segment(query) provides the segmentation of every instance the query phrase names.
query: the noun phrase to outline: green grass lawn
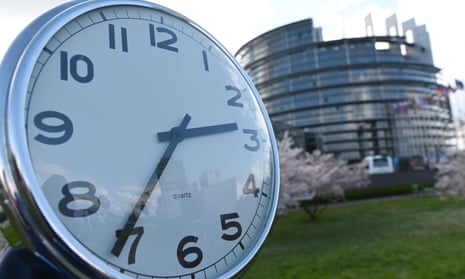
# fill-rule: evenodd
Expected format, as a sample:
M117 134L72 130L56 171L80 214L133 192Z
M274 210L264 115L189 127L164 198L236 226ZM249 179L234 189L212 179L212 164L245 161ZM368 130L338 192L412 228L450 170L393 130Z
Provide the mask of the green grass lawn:
M406 278L410 279L441 278L465 278L465 201L443 201L435 197L412 197L392 200L370 201L333 206L326 209L316 222L310 222L304 211L296 211L277 218L272 231L255 261L245 273L243 278L354 278L358 279L373 278Z

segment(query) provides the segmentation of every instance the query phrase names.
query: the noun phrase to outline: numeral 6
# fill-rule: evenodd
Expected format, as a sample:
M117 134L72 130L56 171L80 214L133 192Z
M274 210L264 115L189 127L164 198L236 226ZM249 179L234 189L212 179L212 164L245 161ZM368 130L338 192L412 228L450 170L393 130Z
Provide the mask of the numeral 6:
M200 248L194 246L190 247L184 247L189 243L197 243L198 239L198 237L190 235L183 238L178 245L177 250L177 257L179 262L183 267L188 268L193 268L200 264L203 258L203 254ZM189 259L187 258L192 258L191 254L195 255L193 259Z

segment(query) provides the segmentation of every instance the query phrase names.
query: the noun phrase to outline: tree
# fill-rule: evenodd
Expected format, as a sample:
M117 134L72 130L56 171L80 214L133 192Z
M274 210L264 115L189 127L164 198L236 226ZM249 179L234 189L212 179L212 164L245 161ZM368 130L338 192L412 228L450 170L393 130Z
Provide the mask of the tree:
M332 154L323 154L317 150L312 153L305 152L302 148L294 147L292 139L286 132L282 140L278 141L278 145L281 173L281 185L280 198L278 206L278 214L285 214L287 210L300 207L308 214L311 220L315 220L324 208L328 201L336 201L345 199L345 190L365 186L369 183L369 178L366 168L366 162L348 165L346 161L336 160Z
M450 159L447 163L434 165L438 170L436 177L437 180L434 186L434 190L436 194L443 198L448 197L456 197L461 199L465 198L465 174L464 170L465 162L465 151L455 151L450 154Z

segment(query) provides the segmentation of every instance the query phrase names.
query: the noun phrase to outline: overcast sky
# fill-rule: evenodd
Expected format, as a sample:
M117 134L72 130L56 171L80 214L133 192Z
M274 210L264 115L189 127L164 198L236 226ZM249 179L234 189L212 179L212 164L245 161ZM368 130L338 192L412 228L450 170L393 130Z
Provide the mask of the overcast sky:
M215 37L233 54L245 43L257 36L276 27L302 19L313 18L315 26L323 28L323 40L339 39L343 37L365 36L364 18L370 12L373 18L375 34L380 35L386 35L384 20L395 12L400 23L413 17L418 25L425 24L430 36L435 65L443 70L441 75L444 83L453 83L456 78L465 81L465 39L462 19L464 15L463 2L459 0L426 1L420 0L236 0L232 1L216 0L155 0L154 2L180 12L203 27ZM0 56L1 58L11 42L20 31L38 15L62 2L58 0L0 0Z

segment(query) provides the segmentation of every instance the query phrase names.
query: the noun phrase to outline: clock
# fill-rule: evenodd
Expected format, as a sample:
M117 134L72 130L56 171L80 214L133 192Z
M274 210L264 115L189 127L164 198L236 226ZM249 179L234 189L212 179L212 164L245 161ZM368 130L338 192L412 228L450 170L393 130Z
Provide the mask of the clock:
M277 151L271 124L256 89L234 58L208 33L190 20L174 11L149 2L129 0L87 0L67 2L47 12L33 22L18 37L6 55L0 69L1 144L0 155L2 200L26 246L55 267L81 278L206 278L231 277L242 271L256 254L271 228L277 205L279 189L279 171Z

